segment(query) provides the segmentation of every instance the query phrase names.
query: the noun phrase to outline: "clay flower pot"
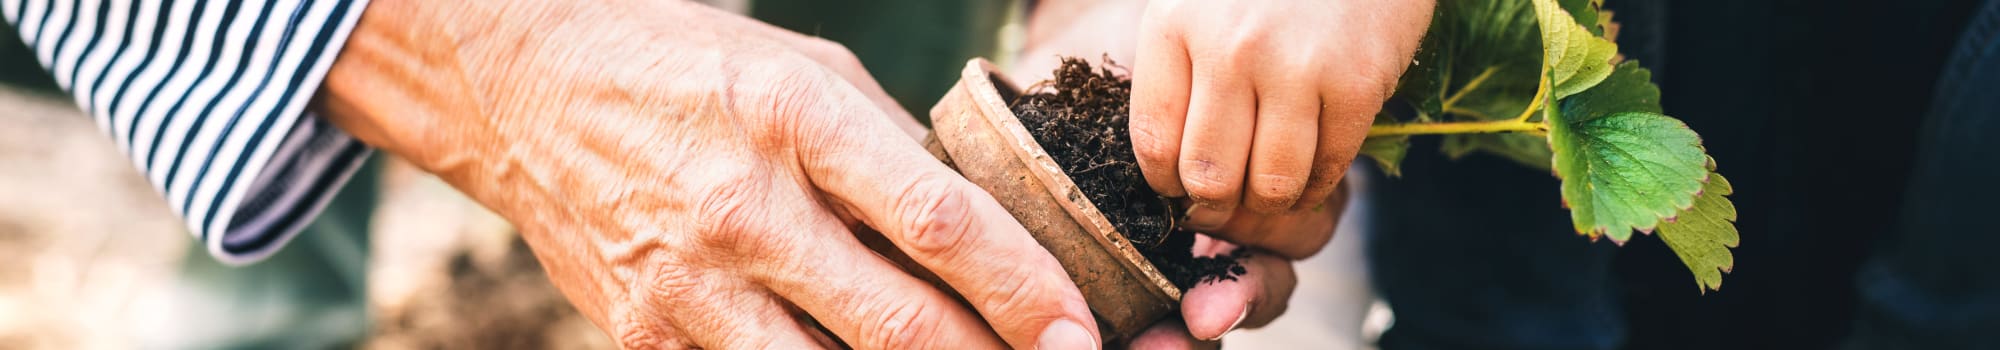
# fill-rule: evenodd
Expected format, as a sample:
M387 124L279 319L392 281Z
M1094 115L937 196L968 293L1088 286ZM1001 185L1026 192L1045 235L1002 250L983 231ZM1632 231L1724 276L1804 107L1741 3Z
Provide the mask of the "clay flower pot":
M983 58L969 61L959 81L931 111L934 130L925 145L932 153L975 184L989 192L1064 266L1098 319L1107 340L1128 339L1176 309L1182 295L1097 209L1022 125L1008 104L1021 92Z

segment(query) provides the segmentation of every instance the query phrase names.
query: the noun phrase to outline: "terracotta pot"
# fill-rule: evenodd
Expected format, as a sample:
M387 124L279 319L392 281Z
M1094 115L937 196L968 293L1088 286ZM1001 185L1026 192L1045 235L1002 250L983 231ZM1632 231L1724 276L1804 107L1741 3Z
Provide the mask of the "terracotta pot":
M960 80L931 111L934 130L925 147L969 180L992 194L1040 243L1058 259L1086 298L1107 340L1128 339L1176 309L1183 292L1174 286L1115 228L1032 137L1007 105L1021 92L984 59L969 60Z

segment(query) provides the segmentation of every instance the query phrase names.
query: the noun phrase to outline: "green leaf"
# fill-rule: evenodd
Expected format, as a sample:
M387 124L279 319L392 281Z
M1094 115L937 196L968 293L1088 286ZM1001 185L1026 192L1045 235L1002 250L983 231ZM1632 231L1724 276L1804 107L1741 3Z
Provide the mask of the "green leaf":
M1429 30L1413 62L1403 77L1396 93L1397 98L1410 102L1420 114L1442 121L1461 119L1505 119L1521 114L1534 97L1539 85L1541 66L1540 36L1533 7L1527 0L1440 0ZM1452 118L1445 118L1448 109Z
M1365 139L1359 153L1373 159L1384 173L1392 177L1401 177L1399 165L1407 152L1409 136L1404 135L1385 137L1377 137Z
M1558 100L1591 88L1607 77L1612 71L1611 61L1617 54L1617 46L1579 23L1579 18L1574 16L1555 0L1532 0L1539 24L1543 49L1543 68L1548 77L1552 95ZM1592 10L1588 17L1592 27L1596 26L1596 14Z
M1360 149L1360 155L1369 157L1374 160L1383 172L1392 177L1400 177L1400 163L1405 156L1409 145L1409 135L1397 135L1396 136L1374 137L1366 138ZM1374 124L1378 125L1397 122L1386 110L1377 114Z
M1660 90L1652 83L1650 70L1644 68L1635 61L1620 63L1612 74L1597 86L1583 93L1562 101L1563 108L1585 112L1601 113L1620 112L1645 112L1658 114L1663 113L1660 103Z
M1725 196L1732 194L1734 189L1721 174L1710 173L1702 192L1695 197L1693 206L1680 212L1675 219L1659 224L1658 235L1692 271L1700 291L1719 290L1722 280L1722 273L1731 271L1734 265L1733 256L1729 248L1737 247L1740 239L1734 222L1737 218L1735 207Z
M1475 152L1483 152L1499 156L1531 168L1545 170L1550 170L1550 160L1553 156L1546 138L1535 135L1519 133L1502 133L1498 134L1457 134L1444 136L1441 149L1446 155L1455 160L1462 158Z
M1633 62L1622 65L1606 79L1607 83L1562 101L1558 108L1543 109L1554 154L1552 165L1562 182L1561 191L1565 204L1571 209L1575 231L1594 237L1605 235L1618 242L1626 241L1634 229L1650 231L1663 219L1672 217L1692 204L1694 197L1708 176L1707 160L1698 135L1678 120L1658 113L1657 89L1648 81L1650 73Z
M1559 0L1560 7L1569 13L1576 23L1583 24L1593 35L1603 36L1603 24L1608 20L1608 16L1602 16L1600 12L1604 0Z

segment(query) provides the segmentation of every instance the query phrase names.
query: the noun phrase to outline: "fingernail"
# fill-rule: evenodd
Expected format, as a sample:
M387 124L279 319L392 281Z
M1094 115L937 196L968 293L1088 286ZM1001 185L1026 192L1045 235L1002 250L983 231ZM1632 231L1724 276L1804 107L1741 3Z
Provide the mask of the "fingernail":
M1212 206L1203 203L1197 203L1188 210L1186 222L1183 226L1193 230L1206 232L1220 229L1226 223L1229 218L1229 212L1213 209Z
M1216 341L1238 329L1238 328L1246 319L1250 310L1247 304L1243 311L1240 312L1238 317L1223 332L1212 339L1202 339L1205 341Z
M1251 309L1246 305L1243 311L1239 313L1239 315L1230 325L1224 333L1225 335L1230 332L1237 330L1246 319Z
M1094 336L1092 335L1078 323L1068 320L1059 320L1052 323L1042 334L1038 339L1036 348L1043 350L1074 349L1097 349L1098 343Z

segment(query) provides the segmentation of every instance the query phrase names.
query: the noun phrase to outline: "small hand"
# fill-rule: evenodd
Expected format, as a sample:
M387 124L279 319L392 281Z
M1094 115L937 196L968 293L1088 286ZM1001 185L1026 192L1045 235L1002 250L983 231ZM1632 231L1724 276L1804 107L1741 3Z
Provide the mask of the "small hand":
M1417 47L1434 4L1426 0L1373 0L1305 1L1298 0L1210 1L1156 0L1149 3L1140 22L1133 71L1132 133L1135 152L1150 185L1164 196L1194 199L1185 226L1201 230L1219 229L1244 207L1250 213L1269 215L1318 207L1331 194L1355 155L1380 104L1387 99Z
M1133 348L1206 348L1230 329L1258 327L1280 315L1296 281L1291 262L1314 255L1329 242L1348 198L1340 181L1378 107L1394 85L1428 23L1432 2L1383 0L1206 2L1170 0L1045 0L1029 19L1028 44L1010 72L1022 81L1046 80L1060 55L1109 59L1130 66L1135 85L1132 125L1136 150L1149 182L1161 193L1176 196L1192 194L1202 208L1188 225L1229 243L1197 246L1196 254L1218 254L1233 243L1253 248L1240 280L1197 285L1183 296L1182 317L1165 321L1133 341ZM1183 160L1203 165L1201 169L1182 169ZM1202 113L1187 113L1192 105Z

